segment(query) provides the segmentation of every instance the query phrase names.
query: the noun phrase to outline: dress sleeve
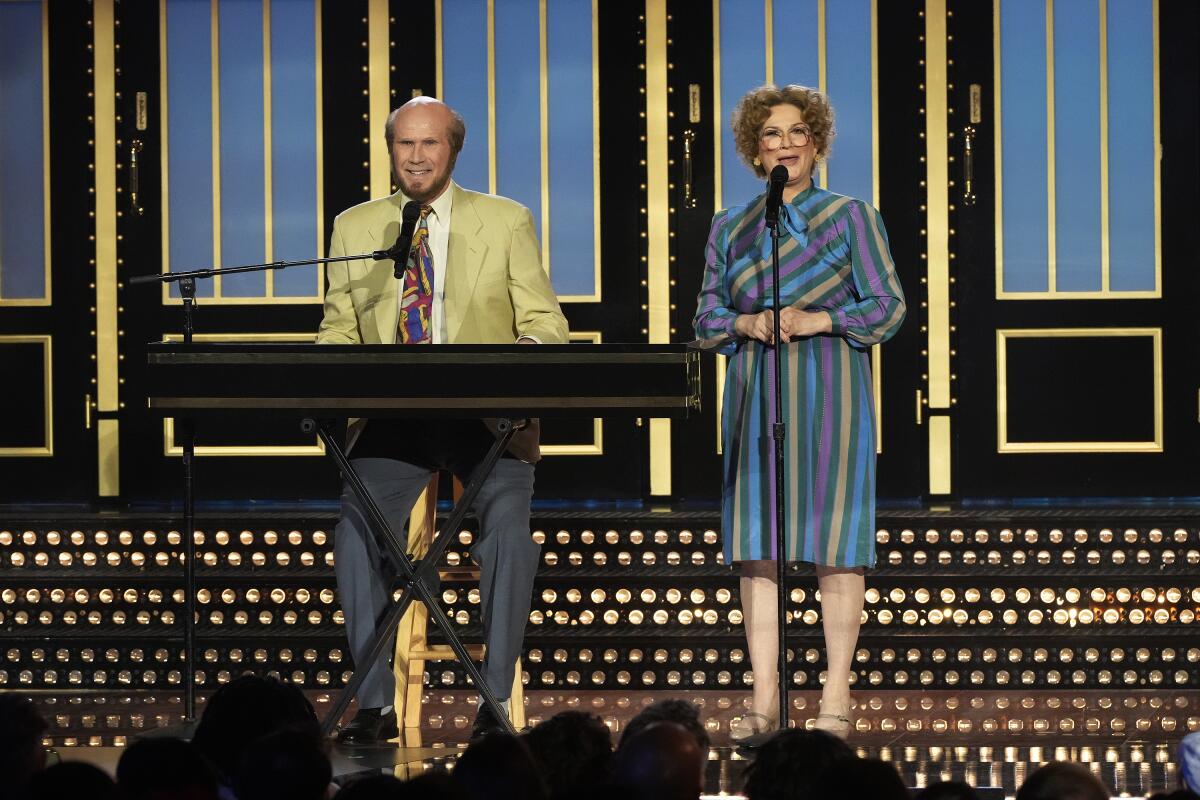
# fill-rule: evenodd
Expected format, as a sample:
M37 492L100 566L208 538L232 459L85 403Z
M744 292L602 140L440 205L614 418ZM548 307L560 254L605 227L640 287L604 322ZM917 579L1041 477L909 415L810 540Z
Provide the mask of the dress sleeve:
M847 339L851 345L863 348L886 341L896 332L905 316L905 301L890 251L886 232L879 212L869 204L857 201L850 204L847 233L849 241L855 301L827 311L832 319L832 333Z
M728 355L735 353L737 336L735 322L739 314L732 306L732 300L729 294L726 271L726 238L724 229L728 214L722 210L714 218L705 250L705 271L697 302L697 311L693 321L695 335L705 349L714 349L721 353Z

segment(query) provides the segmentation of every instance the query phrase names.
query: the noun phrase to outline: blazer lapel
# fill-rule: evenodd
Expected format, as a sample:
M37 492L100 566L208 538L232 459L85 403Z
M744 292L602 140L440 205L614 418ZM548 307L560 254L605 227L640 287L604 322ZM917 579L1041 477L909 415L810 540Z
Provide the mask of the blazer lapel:
M448 343L453 343L456 339L485 260L487 245L479 238L483 223L471 195L454 183L453 188L454 194L448 243L444 299L444 309L446 316Z
M394 276L394 262L389 259L377 262L366 262L367 282L370 287L369 296L378 298L373 314L381 343L393 344L397 341L399 312L398 303L398 281ZM372 249L392 248L399 236L400 224L400 212L405 201L402 193L397 192L388 198L395 207L394 213L389 210L387 219L379 220L368 233L373 241Z

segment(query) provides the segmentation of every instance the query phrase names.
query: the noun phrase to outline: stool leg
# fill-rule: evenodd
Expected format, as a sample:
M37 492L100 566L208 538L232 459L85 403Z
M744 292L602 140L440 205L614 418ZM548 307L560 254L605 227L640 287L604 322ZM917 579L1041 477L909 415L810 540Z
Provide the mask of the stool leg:
M513 684L510 696L510 720L517 731L521 731L526 725L526 717L524 704L522 670L522 660L517 658Z
M394 704L401 729L419 729L421 716L421 700L423 689L424 660L410 657L412 652L425 649L428 611L421 602L414 602L406 611L397 628L394 658L395 685ZM415 559L423 558L432 543L435 526L438 480L435 472L430 478L429 483L414 505L409 521L408 554Z

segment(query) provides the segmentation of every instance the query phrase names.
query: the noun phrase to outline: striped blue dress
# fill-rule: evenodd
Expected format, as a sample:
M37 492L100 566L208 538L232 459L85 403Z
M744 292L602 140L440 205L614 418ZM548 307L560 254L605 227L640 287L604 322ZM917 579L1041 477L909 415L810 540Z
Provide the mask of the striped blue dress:
M812 185L780 210L780 292L782 305L830 314L833 333L794 340L783 345L781 381L787 434L785 441L785 492L788 560L840 567L874 566L876 434L870 347L893 336L905 316L905 306L880 214L869 204ZM771 239L764 223L765 194L747 203L716 214L706 248L706 267L694 323L696 337L730 357L723 394L724 467L722 508L725 563L775 558L772 424L774 420L772 348L735 333L736 316L772 308Z

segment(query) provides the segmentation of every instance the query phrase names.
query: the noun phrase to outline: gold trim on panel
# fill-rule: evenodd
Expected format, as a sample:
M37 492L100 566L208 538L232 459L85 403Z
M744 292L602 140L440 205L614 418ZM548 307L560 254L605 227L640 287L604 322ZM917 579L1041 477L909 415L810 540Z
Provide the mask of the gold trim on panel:
M53 370L52 337L48 335L0 335L0 346L7 344L42 344L43 348L44 422L43 435L44 445L40 447L0 447L0 457L49 457L54 455L53 428Z
M159 58L160 130L161 238L161 264L160 271L164 274L169 271L170 262L169 209L169 155L168 76L167 35L167 0L159 0ZM167 304L172 302L168 283L163 283L160 288L161 303Z
M871 347L872 375L872 387L876 426L876 455L881 454L883 450L883 419L882 396L882 346L877 344Z
M389 25L389 0L368 0L368 79L370 174L370 198L376 199L388 196L392 193L391 154L384 137L384 127L391 110L390 90Z
M212 164L213 254L212 267L217 268L222 267L221 228L220 117L219 28L219 0L210 0L211 16L210 26L211 76L211 102ZM213 280L213 299L219 299L222 295L222 278L218 274Z
M1155 288L1152 295L1157 298L1162 298L1162 238L1161 205L1162 194L1161 179L1162 147L1160 124L1160 75L1159 0L1152 0L1153 84L1153 114L1154 168L1154 208L1155 230Z
M487 0L486 7L487 71L487 112L488 120L487 137L488 159L488 192L493 195L497 193L497 150L496 127L496 87L495 64L495 0Z
M951 420L948 415L940 414L929 417L929 493L935 495L951 494L952 489L951 460Z
M648 260L648 342L665 343L670 341L670 281L669 266L670 244L670 206L668 189L667 28L666 0L646 0L645 9L646 32L646 133ZM652 495L670 495L672 490L671 459L671 420L666 418L650 419L650 491Z
M98 464L98 493L100 497L115 497L120 495L119 446L119 420L110 418L97 420Z
M1099 95L1100 213L1101 235L1101 291L1106 293L1110 291L1110 202L1109 149L1108 82L1107 24L1107 0L1098 0L1099 16Z
M435 43L435 86L436 96L438 100L444 101L443 63L444 55L444 46L443 37L444 33L443 20L443 0L435 0L434 5L435 27L434 35Z
M5 298L0 294L0 307L44 307L52 305L51 218L50 147L49 109L50 105L49 90L49 69L48 0L41 0L41 70L42 90L41 97L42 115L41 126L42 138L43 206L43 292L39 298ZM3 266L0 262L0 274L3 274Z
M722 132L723 118L721 102L721 75L720 8L720 0L712 0L713 39L712 43L713 59L713 109L714 151L714 214L723 210L722 165Z
M274 260L273 249L273 179L272 156L273 118L271 105L273 89L271 63L271 0L262 0L263 48L263 132L264 176L264 241L263 245L264 261L269 262ZM274 270L267 270L265 274L264 294L268 297L274 297Z
M817 44L818 56L818 89L823 93L827 93L827 77L826 0L817 0L817 26L818 40ZM819 182L822 187L829 187L828 160L823 158L819 164Z
M774 62L773 39L774 28L773 17L773 0L763 0L764 4L765 62L765 83L774 84Z
M551 268L550 255L551 230L550 225L549 144L548 59L548 12L546 0L539 0L539 101L541 220L541 238L542 266L549 276Z
M291 456L321 456L325 454L324 443L318 439L313 445L235 445L231 446L211 445L197 445L194 452L198 456L220 456L224 457L243 456L266 457ZM316 333L197 333L193 335L193 342L248 342L311 343L315 341ZM163 456L182 456L182 447L173 445L175 426L173 417L165 417L163 421ZM161 338L165 342L183 342L183 334L166 334Z
M1045 0L1046 98L1047 124L1046 134L1047 152L1047 206L1048 290L1052 293L1057 292L1056 225L1056 145L1054 65L1054 0Z
M951 404L950 376L949 217L949 147L946 0L928 0L925 11L925 96L927 219L928 359L929 409L948 409Z
M324 170L323 151L324 144L323 127L323 30L322 20L323 0L315 0L315 96L316 146L316 188L317 240L314 252L320 257L325 257L324 182L323 174ZM323 303L325 284L325 264L319 264L316 271L316 287L315 296Z
M716 454L723 455L723 412L724 390L728 361L728 356L718 354L715 359L716 417Z
M1163 365L1162 328L1097 328L1054 328L1000 329L996 330L997 340L996 364L997 376L997 453L1125 453L1132 452L1149 453L1164 452ZM1008 410L1007 340L1011 338L1113 338L1117 337L1151 337L1153 345L1154 440L1140 442L1106 441L1064 442L1055 441L1039 442L1013 442L1008 440L1007 414Z
M593 203L593 227L594 247L593 278L594 292L587 294L562 294L558 296L560 303L596 303L602 300L602 287L600 206L601 156L600 142L598 0L591 0L592 135ZM546 0L540 0L540 76L541 108L542 230L541 243L544 269L550 274L549 244L550 230L549 152L548 51L547 15L548 11Z
M592 442L577 444L543 444L540 448L542 456L562 456L566 455L581 456L596 456L604 454L603 437L603 418L593 418L593 427ZM602 331L571 331L569 337L571 341L588 342L595 344L602 344Z

